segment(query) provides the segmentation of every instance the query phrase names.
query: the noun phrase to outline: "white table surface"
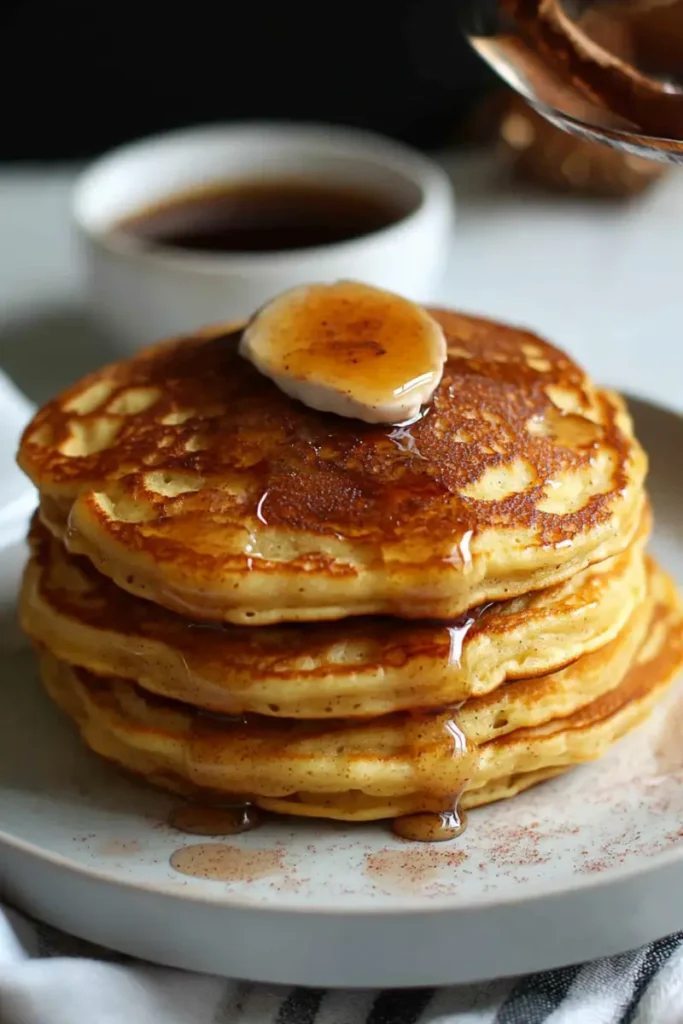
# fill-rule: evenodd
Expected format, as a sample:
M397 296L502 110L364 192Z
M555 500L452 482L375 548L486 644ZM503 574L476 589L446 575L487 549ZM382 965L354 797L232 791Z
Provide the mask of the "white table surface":
M460 212L451 259L440 297L444 303L530 326L573 353L603 382L683 410L683 172L677 170L645 196L630 202L562 199L511 188L486 158L459 157L445 161L452 169ZM0 365L34 401L41 401L110 355L95 339L83 311L83 286L77 246L70 230L69 195L76 171L66 168L51 170L18 167L0 171Z

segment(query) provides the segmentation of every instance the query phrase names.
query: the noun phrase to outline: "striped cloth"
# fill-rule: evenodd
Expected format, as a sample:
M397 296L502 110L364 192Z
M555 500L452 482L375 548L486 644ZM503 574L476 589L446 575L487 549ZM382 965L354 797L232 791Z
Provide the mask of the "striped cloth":
M683 934L658 941L643 949L593 963L561 969L519 979L432 990L384 991L329 991L238 983L149 965L108 952L31 921L12 911L0 911L0 1024L683 1024Z

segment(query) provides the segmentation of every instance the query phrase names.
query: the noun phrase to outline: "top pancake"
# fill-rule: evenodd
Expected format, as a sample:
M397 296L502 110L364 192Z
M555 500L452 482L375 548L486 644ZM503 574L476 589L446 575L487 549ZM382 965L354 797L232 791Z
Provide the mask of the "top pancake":
M42 519L74 552L83 554L121 587L194 618L252 624L331 619L363 613L446 619L480 604L552 585L626 547L636 530L642 509L646 461L621 400L599 390L567 356L530 333L457 313L433 311L446 332L450 354L441 383L422 419L408 427L376 427L314 411L285 395L237 354L239 330L218 329L162 344L87 377L42 409L24 433L18 461L40 490Z

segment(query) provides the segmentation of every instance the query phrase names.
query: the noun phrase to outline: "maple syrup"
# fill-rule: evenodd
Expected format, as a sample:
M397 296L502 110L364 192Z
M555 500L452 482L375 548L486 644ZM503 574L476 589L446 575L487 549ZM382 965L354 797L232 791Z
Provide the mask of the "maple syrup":
M466 815L460 810L456 801L452 810L437 812L425 812L404 816L394 819L392 829L397 836L408 841L426 843L443 842L450 841L462 834L466 827L467 821Z
M258 810L252 803L241 802L229 807L215 807L197 804L189 804L173 809L168 817L169 825L179 831L194 835L211 836L233 836L252 830L261 824L261 816Z
M177 195L126 218L115 225L114 232L131 235L146 245L205 253L266 252L282 252L345 242L386 228L400 220L409 212L390 195L339 186L329 186L284 178L264 182L237 181Z
M283 854L280 850L258 849L254 850L220 843L202 843L185 846L175 851L170 858L170 866L178 872L191 877L208 880L231 882L249 882L280 873L282 869Z
M443 842L455 838L463 832L466 826L466 818L459 808L460 797L476 766L477 748L466 737L459 723L457 707L440 712L412 712L407 714L405 730L405 745L410 757L420 799L424 802L425 810L394 818L391 829L400 838L420 842ZM431 728L436 721L441 736L437 744L430 743L432 733ZM425 724L429 731L426 735Z

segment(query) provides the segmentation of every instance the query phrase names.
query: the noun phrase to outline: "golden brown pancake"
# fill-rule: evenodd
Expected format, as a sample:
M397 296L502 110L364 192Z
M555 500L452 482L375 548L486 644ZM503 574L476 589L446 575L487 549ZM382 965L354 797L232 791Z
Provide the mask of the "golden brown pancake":
M366 717L406 709L445 706L494 691L506 680L548 674L613 640L647 597L643 546L651 528L649 510L632 545L619 555L587 568L562 584L477 610L449 624L365 618L326 624L303 623L258 628L191 622L156 604L131 596L95 570L86 558L69 555L37 520L30 531L33 556L27 567L20 602L21 623L26 633L60 659L100 674L127 677L154 693L218 712L230 714L255 713L289 718Z
M48 692L77 723L89 747L158 785L210 799L239 795L265 808L290 814L362 820L447 809L465 784L464 805L474 805L507 794L575 764L601 756L612 743L644 718L683 663L683 619L675 587L660 570L651 570L652 615L645 614L639 638L630 624L612 644L566 668L563 682L542 680L509 684L512 692L518 689L516 724L524 720L524 707L530 724L507 732L492 719L488 735L480 730L478 748L465 737L472 712L467 703L459 712L390 715L363 723L346 722L322 723L250 718L229 722L150 695L123 679L98 677L41 652L41 670ZM538 694L547 685L557 690L540 714ZM568 714L567 700L583 685L583 695ZM586 671L594 672L597 697L585 683ZM630 643L630 656L621 660Z
M416 618L453 618L476 606L556 584L627 547L641 520L646 461L620 398L599 390L569 357L529 332L448 311L433 311L447 335L449 355L443 378L425 415L409 427L375 427L314 411L288 397L238 355L239 330L219 329L166 343L89 376L42 409L25 432L18 460L40 491L42 521L119 586L194 619L258 624L376 614Z

